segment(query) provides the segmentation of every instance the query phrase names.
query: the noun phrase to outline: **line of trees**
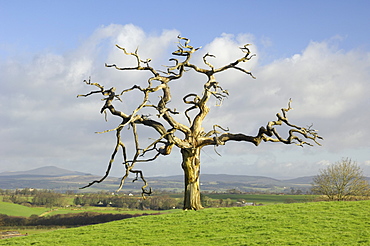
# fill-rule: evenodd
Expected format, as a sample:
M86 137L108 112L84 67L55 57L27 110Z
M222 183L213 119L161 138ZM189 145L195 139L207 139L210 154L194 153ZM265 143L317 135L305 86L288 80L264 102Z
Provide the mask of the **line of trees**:
M202 206L206 208L213 207L230 207L237 206L237 203L233 201L229 198L225 199L213 199L209 197L204 195L201 192L201 202Z
M181 202L177 198L172 198L168 195L163 195L148 197L145 200L139 197L120 195L110 195L99 193L90 193L92 194L77 195L74 199L74 204L84 206L101 206L105 207L107 206L120 208L133 209L139 209L146 210L144 209L161 210L165 210L169 209L178 208L182 206Z
M166 210L176 208L181 208L183 205L181 199L171 197L166 193L158 194L154 196L150 196L145 199L141 197L117 194L113 194L109 192L105 192L76 194L64 194L48 190L26 189L12 191L8 190L1 190L0 193L3 197L3 201L22 205L31 206L59 207L69 205L84 206L112 207L125 209L156 210ZM238 206L237 202L233 201L230 199L214 199L202 194L201 197L201 202L204 207L227 207ZM74 196L73 203L72 205L70 197Z
M3 200L5 202L10 202L23 205L30 206L41 206L52 207L68 205L64 195L60 193L50 190L41 190L26 188L21 190L16 190L12 192L8 190L2 190L0 194L4 195Z
M101 193L95 193L91 194L77 195L74 200L74 204L84 206L108 206L121 208L136 209L141 209L162 210L166 210L176 208L181 208L183 204L181 200L177 198L171 198L168 194L164 194L148 197L147 196L145 200L141 198L130 196L120 196L116 195L114 196ZM230 207L237 206L241 203L234 201L229 198L225 199L213 199L201 193L201 202L203 207Z

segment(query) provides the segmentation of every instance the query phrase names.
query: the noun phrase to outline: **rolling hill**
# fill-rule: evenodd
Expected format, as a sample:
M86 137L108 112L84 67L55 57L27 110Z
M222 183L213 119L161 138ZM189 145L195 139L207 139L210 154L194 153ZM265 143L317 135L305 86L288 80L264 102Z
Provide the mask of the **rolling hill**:
M80 175L88 175L85 173L74 171L72 171L60 168L53 166L44 166L46 167L42 167L26 171L5 172L0 173L0 176L58 176L56 177L61 176Z
M0 189L20 189L24 188L51 189L58 191L62 191L71 190L78 191L80 187L84 186L94 180L100 179L102 177L85 173L67 170L52 166L47 166L27 171L13 172L6 172L0 173ZM201 187L202 191L211 191L221 192L229 190L252 191L281 192L289 192L291 188L304 190L309 188L312 181L312 177L305 177L288 180L281 180L260 176L233 175L213 174L201 174ZM155 190L163 190L179 192L183 191L183 175L159 177L147 177L150 186ZM120 178L114 177L108 177L105 181L83 191L90 192L105 190L113 191L117 189L120 182ZM125 183L123 191L128 192L140 192L141 183L138 181L133 183L129 181Z

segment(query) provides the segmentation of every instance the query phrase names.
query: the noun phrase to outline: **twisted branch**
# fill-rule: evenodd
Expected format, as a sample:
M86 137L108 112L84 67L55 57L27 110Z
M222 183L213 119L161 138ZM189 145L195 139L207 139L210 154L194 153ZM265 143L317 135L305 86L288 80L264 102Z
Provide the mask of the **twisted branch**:
M100 183L104 181L108 176L112 167L116 155L119 150L120 146L121 148L124 161L125 163L127 159L126 149L124 144L121 140L121 134L120 136L121 130L124 128L118 128L116 134L116 144L110 160L105 174L101 179L97 180L95 180L84 186L79 189L82 189L87 188L92 186L92 185L96 183Z
M281 108L282 114L278 113L276 114L277 120L268 122L266 127L261 126L256 136L249 136L241 133L237 134L229 133L225 133L219 136L217 135L219 132L214 130L206 134L199 142L199 146L214 145L224 145L228 141L243 141L250 142L257 146L262 142L260 141L269 142L280 142L286 144L295 144L302 147L305 145L312 146L314 145L312 143L301 138L297 135L300 135L306 139L310 140L317 145L322 146L317 140L324 140L320 135L319 137L317 130L313 129L312 125L307 127L308 128L298 126L290 123L287 118L286 113L291 110L291 98L288 103L288 108ZM288 137L283 139L275 127L284 124L291 128L288 132ZM210 136L215 135L214 138Z

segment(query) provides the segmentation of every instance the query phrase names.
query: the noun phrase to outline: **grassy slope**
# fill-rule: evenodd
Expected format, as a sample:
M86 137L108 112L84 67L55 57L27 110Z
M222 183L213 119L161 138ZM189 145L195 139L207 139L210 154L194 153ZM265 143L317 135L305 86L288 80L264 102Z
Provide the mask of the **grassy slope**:
M28 217L32 215L33 214L41 215L43 213L49 210L48 208L36 207L28 207L16 204L5 202L0 202L0 214L6 214L12 216L19 216Z
M329 202L284 204L256 207L206 209L199 211L183 211L157 216L146 216L90 226L68 229L63 229L24 237L1 240L0 245L370 245L370 201L361 201L359 202Z

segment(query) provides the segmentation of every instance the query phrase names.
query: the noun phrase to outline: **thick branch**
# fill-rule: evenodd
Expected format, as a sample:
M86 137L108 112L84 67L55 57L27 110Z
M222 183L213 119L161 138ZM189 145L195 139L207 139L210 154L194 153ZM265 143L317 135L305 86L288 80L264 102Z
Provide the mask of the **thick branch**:
M289 122L286 116L286 112L287 112L293 108L290 107L291 101L289 101L288 108L282 108L282 116L280 113L276 114L278 120L268 122L266 128L261 126L256 136L250 136L240 133L236 134L230 133L224 133L218 136L216 131L207 134L202 137L199 142L199 146L214 145L224 145L228 141L243 141L250 142L257 146L263 141L266 142L281 142L285 144L295 144L299 146L307 145L312 146L314 145L310 142L313 142L318 145L322 145L317 141L324 139L318 135L317 131L311 128L311 125L307 128L294 125ZM288 137L284 138L279 134L275 127L283 124L284 123L291 128L288 132ZM214 137L210 137L211 133L215 135Z
M190 123L191 121L187 114L188 111L198 108L200 110L192 122L191 130L194 136L198 136L201 131L201 125L205 117L208 113L209 109L206 104L211 96L213 96L218 100L220 105L224 97L228 96L228 91L223 89L215 79L215 74L226 70L232 68L234 68L245 73L249 75L253 78L256 78L249 72L244 69L236 66L241 62L245 62L251 59L254 55L250 56L249 43L240 49L247 54L243 57L227 65L217 69L205 59L208 57L215 57L207 53L203 58L204 63L210 67L210 69L202 69L195 65L188 62L184 62L184 66L191 68L200 73L204 74L208 77L208 81L204 84L204 88L202 98L197 101L199 102L193 102L191 107L187 109L186 115ZM180 49L178 52L182 52L189 57L191 54L185 52ZM189 103L191 102L186 102L184 97L184 103ZM195 94L190 94L187 96L194 95Z

